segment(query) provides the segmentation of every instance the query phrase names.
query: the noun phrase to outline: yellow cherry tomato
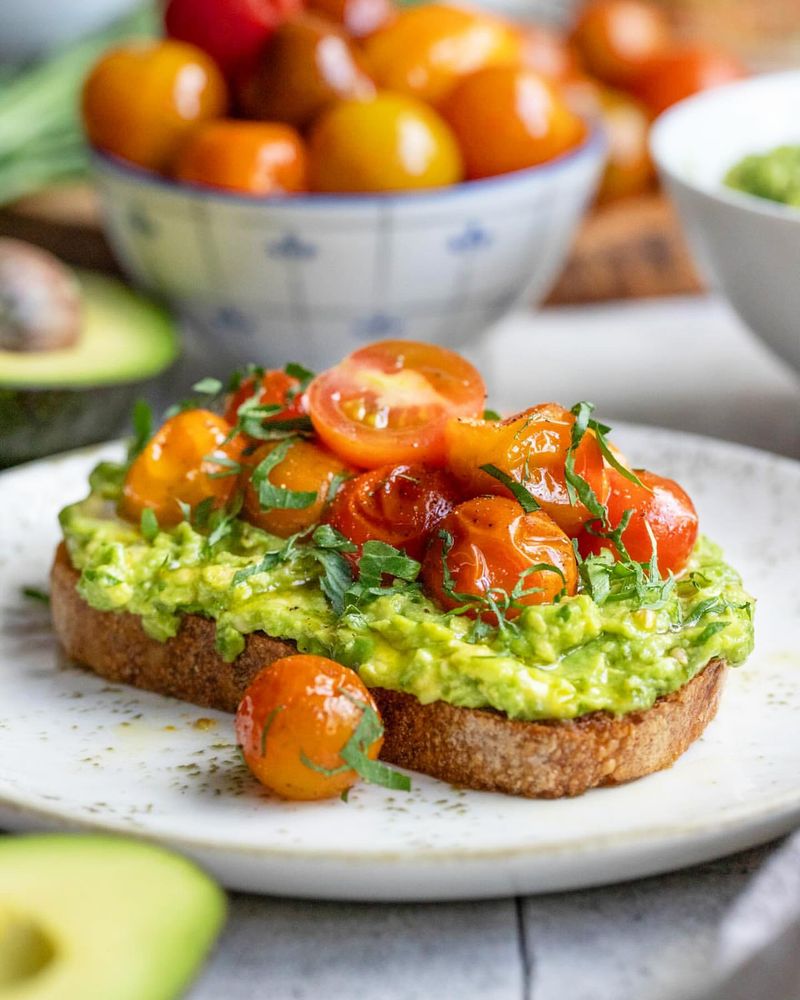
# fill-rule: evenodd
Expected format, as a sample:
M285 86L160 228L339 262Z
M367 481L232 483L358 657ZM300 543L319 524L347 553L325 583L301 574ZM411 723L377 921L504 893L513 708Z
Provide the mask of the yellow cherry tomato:
M434 109L414 98L392 93L379 93L370 100L341 102L322 115L312 129L309 139L309 185L311 190L321 192L376 192L440 187L455 184L463 178L461 153L451 130Z

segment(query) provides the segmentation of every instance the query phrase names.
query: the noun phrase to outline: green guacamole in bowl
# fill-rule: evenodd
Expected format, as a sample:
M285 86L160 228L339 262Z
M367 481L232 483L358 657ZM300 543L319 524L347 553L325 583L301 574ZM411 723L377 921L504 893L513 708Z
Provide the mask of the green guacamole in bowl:
M725 176L725 184L732 188L752 195L795 207L800 207L800 145L782 145L768 152L748 155L732 167Z

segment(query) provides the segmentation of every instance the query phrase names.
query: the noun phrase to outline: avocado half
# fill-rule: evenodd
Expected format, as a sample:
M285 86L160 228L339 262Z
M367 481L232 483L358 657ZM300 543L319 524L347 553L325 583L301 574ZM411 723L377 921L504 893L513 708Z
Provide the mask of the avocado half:
M140 841L109 836L77 835L8 836L0 839L0 995L6 1000L174 1000L191 981L221 928L226 908L224 892L206 875L184 858Z
M163 373L177 357L179 346L176 326L164 308L134 292L115 279L89 272L78 272L83 308L83 324L76 345L55 350L28 352L0 350L0 467L112 438L125 425L132 403L155 377Z

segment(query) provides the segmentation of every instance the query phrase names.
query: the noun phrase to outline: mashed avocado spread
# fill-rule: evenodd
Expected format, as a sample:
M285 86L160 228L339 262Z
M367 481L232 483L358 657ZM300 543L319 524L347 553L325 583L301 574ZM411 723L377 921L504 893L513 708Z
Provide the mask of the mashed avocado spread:
M729 187L760 197L796 207L800 207L800 145L785 145L765 153L746 156L726 173L725 182Z
M753 647L753 601L743 589L738 573L725 563L718 547L706 539L699 540L689 565L660 606L642 607L627 599L597 602L585 593L555 603L526 607L510 627L491 628L462 615L444 613L414 585L391 591L337 616L321 588L322 563L300 544L267 568L243 577L242 571L261 564L265 555L285 548L285 542L237 519L216 541L186 522L144 538L139 529L115 515L113 474L93 476L90 497L63 510L60 520L72 562L80 572L79 593L94 609L138 614L148 635L162 642L177 633L182 614L198 613L217 622L217 648L226 660L233 660L244 647L244 635L257 630L295 642L300 651L327 655L358 670L366 684L410 692L425 704L439 699L464 707L492 707L518 719L570 718L601 709L620 714L648 708L660 696L680 688L715 656L735 665L744 660Z

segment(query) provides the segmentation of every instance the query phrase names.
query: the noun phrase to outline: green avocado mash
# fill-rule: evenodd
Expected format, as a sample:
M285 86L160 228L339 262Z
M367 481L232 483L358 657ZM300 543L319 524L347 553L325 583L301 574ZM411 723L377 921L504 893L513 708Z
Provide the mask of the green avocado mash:
M217 646L224 659L233 660L243 648L245 634L258 630L295 642L300 651L328 655L358 670L366 684L410 692L425 704L439 699L465 707L492 707L518 719L572 718L601 708L619 714L648 708L659 697L684 685L712 658L720 656L733 666L744 660L753 647L753 601L742 588L738 574L723 561L719 547L701 538L686 570L661 607L640 608L629 599L598 604L585 593L555 603L525 608L510 628L490 628L463 615L445 614L415 586L400 588L336 616L321 588L322 565L301 545L271 567L234 581L236 574L282 548L285 542L237 519L231 522L230 531L214 542L186 522L145 539L138 528L116 517L114 500L119 478L113 468L93 477L90 497L63 510L60 520L72 562L81 573L78 590L95 609L137 613L150 637L163 641L177 633L182 613L199 613L217 622Z
M800 145L793 146L785 145L766 153L748 155L730 169L725 176L725 183L730 187L756 196L800 208Z

